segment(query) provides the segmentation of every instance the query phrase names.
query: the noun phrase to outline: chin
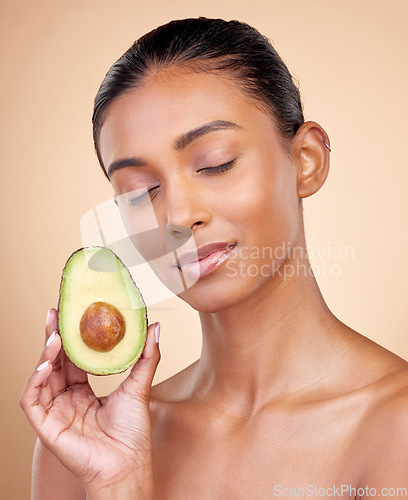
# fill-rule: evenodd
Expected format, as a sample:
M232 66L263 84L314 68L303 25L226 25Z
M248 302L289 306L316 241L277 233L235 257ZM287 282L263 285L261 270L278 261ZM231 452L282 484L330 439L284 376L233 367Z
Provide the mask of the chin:
M219 312L228 309L235 304L229 300L222 301L218 300L214 300L214 297L208 298L201 297L199 298L188 296L187 298L188 293L183 293L178 296L188 304L199 313L206 313L210 314Z
M227 282L224 280L215 281L210 283L199 280L195 285L177 295L194 309L201 313L216 313L238 305L250 295L251 291L248 286L236 282L235 280Z

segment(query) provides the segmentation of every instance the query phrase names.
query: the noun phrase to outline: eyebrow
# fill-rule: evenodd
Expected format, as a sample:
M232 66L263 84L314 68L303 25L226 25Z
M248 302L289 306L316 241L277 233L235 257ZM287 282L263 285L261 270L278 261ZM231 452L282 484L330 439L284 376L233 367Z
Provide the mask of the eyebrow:
M174 144L174 148L178 151L185 149L190 143L202 136L215 131L232 129L237 128L241 128L240 126L233 122L222 120L216 120L203 125L184 134L177 138ZM128 158L115 161L109 165L107 174L109 179L114 171L128 167L135 167L144 166L147 164L141 158L135 157L133 158Z
M109 178L110 178L114 171L119 170L123 168L130 167L134 167L143 166L146 164L145 163L142 159L138 158L126 158L128 159L124 159L112 162L109 167L108 170L107 174Z
M214 131L237 128L242 128L235 123L229 121L221 120L217 120L203 125L195 129L184 134L176 140L175 145L175 149L179 151L185 148L193 141L204 135Z

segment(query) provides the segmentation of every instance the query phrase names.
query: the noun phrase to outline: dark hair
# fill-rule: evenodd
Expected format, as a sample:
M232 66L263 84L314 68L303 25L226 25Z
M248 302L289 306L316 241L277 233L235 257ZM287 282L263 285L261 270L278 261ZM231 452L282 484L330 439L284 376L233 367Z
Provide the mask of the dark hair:
M291 139L304 121L302 105L300 95L288 69L267 38L260 34L257 30L245 23L200 17L173 21L157 28L141 37L114 63L107 73L95 97L92 121L94 142L98 159L106 175L98 145L99 135L103 120L103 112L114 99L135 87L141 86L151 73L172 65L178 65L194 71L203 71L207 72L222 71L228 72L250 96L254 98L272 115L283 139Z

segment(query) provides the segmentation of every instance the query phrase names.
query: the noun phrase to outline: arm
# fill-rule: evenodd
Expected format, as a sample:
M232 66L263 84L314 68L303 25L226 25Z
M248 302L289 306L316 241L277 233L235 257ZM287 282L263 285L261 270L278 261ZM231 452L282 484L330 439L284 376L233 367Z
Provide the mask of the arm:
M86 500L86 495L85 490L81 484L71 472L67 470L55 456L42 445L41 441L37 438L33 459L31 500Z

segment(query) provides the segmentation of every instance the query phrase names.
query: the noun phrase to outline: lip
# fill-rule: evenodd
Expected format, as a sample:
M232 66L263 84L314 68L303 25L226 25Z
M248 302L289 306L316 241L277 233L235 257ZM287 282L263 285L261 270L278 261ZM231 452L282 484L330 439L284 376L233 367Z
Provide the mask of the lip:
M223 251L231 250L235 245L235 243L217 242L200 246L195 250L186 252L178 258L178 263L177 268L186 264L196 262L203 259L216 252Z
M227 259L237 243L215 242L198 247L196 251L190 251L183 254L179 257L177 266L183 273L187 272L187 273L202 277L210 273Z

